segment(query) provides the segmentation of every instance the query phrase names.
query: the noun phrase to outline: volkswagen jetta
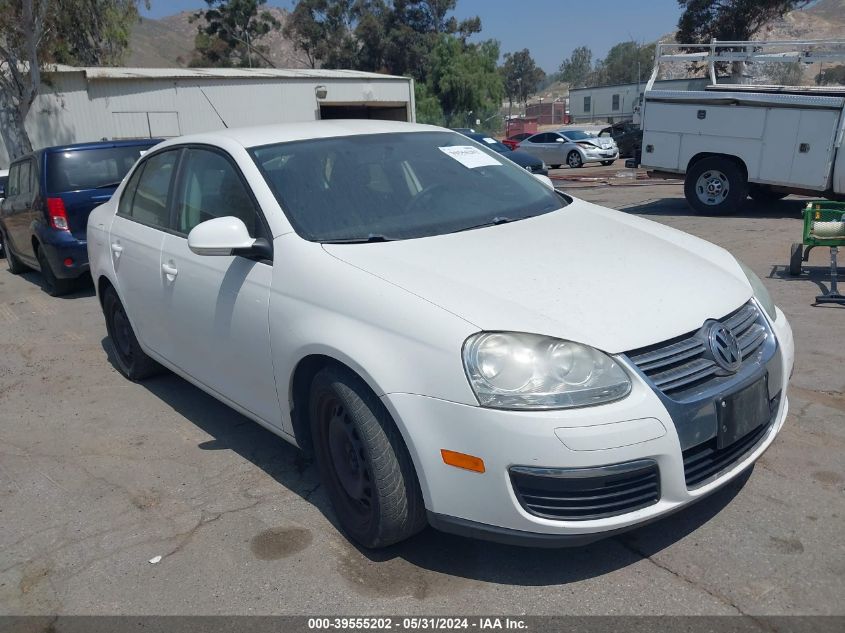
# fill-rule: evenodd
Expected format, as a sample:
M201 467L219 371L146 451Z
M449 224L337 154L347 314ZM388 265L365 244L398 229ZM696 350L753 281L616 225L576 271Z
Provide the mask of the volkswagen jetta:
M166 141L149 151L127 176L110 201L92 212L87 230L91 269L120 372L136 381L166 367L283 438L313 453L341 527L352 539L367 547L381 547L408 538L428 523L439 529L509 542L544 545L585 543L655 519L702 498L748 469L773 441L787 414L786 385L794 362L791 327L758 278L724 249L665 226L575 199L462 135L432 126L376 121L328 121L216 132Z

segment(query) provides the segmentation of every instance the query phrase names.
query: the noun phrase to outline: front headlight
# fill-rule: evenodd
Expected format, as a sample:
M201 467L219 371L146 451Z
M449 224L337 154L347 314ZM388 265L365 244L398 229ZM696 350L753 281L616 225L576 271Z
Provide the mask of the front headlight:
M464 343L463 362L470 383L481 406L502 409L554 409L586 406L604 403L622 398L630 392L631 382L625 371L609 356L593 348L569 341L533 334L509 332L483 332L472 336Z
M746 276L753 290L754 296L772 320L776 320L776 307L768 291L758 276L746 265L742 261L737 260L739 264Z

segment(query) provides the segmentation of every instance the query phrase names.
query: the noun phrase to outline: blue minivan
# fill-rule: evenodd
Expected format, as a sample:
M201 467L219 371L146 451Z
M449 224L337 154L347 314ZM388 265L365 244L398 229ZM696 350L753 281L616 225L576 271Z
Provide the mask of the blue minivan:
M74 288L76 280L88 271L86 233L88 216L95 207L107 201L138 158L162 140L158 139L137 139L131 140L82 143L41 149L17 159L10 165L5 197L0 207L0 231L9 270L12 274L19 274L30 268L41 270L47 293L56 296L67 293Z

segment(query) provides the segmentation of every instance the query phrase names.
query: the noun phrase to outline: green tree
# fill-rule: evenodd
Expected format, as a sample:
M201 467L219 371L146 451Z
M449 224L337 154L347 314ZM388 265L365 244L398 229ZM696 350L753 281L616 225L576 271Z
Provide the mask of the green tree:
M782 17L785 13L808 4L811 0L677 0L683 11L679 20L676 41L680 43L708 43L713 37L719 40L736 41L749 40L764 26L771 21Z
M458 37L441 35L431 54L428 84L431 92L437 95L448 125L467 125L472 114L477 114L493 105L500 103L504 94L502 78L497 69L499 54L499 44L494 40L489 40L476 44L466 44Z
M573 50L569 59L563 61L559 69L560 75L560 80L567 83L573 87L580 87L585 85L589 77L592 70L592 52L587 46L580 46Z
M0 132L10 157L14 158L33 150L24 123L33 103L43 87L42 68L53 63L85 65L111 65L121 63L128 40L128 33L132 25L138 18L138 0L0 0Z
M502 74L504 90L511 108L515 101L519 103L526 103L531 94L535 92L539 84L545 77L544 71L537 66L528 49L524 49L515 53L507 53L504 57L504 62L500 69Z
M228 67L232 66L249 67L265 65L272 67L275 66L266 55L266 48L255 41L273 30L278 30L282 26L268 10L259 11L259 7L265 5L268 0L205 0L207 8L197 12L192 16L191 21L203 21L198 26L194 55L189 65L195 66Z
M634 83L642 80L643 73L648 74L653 63L655 51L655 43L643 46L633 40L614 45L603 60L597 64L597 68L587 77L587 83L593 85L624 83Z

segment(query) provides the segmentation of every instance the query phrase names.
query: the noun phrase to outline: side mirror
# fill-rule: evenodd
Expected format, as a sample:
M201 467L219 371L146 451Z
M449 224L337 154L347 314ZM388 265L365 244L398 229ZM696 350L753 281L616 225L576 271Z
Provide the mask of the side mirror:
M188 245L190 250L197 255L210 256L229 256L235 254L236 250L251 249L257 241L250 236L246 226L242 220L233 216L228 216L208 220L199 224L192 229L188 236Z
M567 140L561 137L557 137L555 140L555 142L559 143L563 143Z
M551 179L547 176L540 174L532 174L535 178L548 187L553 190L555 190L554 184Z

